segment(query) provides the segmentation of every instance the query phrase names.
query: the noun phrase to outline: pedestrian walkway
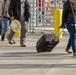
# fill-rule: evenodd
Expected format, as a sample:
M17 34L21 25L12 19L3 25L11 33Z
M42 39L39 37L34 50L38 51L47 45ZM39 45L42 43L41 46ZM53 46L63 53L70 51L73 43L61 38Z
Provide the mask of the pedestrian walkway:
M15 38L16 42L16 44L14 45L9 45L6 39L4 42L1 42L0 40L0 74L3 75L76 75L76 57L71 54L69 55L65 52L65 48L67 43L68 38L69 37L65 36L64 37L60 39L60 43L54 48L52 52L48 53L50 52L37 53L36 49L35 46L36 48L36 43L39 38L40 38L41 34L27 34L26 45L28 47L20 47L19 44L20 46L19 42L19 38Z

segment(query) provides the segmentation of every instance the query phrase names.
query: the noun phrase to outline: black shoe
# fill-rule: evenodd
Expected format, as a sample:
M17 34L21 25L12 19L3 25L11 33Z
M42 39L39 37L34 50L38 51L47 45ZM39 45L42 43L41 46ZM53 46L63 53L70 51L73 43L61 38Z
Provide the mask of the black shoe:
M13 41L9 40L8 39L8 43L12 45L13 43Z
M74 54L73 52L73 56L76 56L75 52Z
M13 40L13 44L16 44L15 40L14 42Z
M13 44L15 44L17 43L13 40L12 39Z
M69 51L69 49L66 49L66 52L69 54L73 53Z
M5 37L5 35L3 33L1 36L1 41L4 41Z
M24 44L19 45L22 47L26 47L26 45Z

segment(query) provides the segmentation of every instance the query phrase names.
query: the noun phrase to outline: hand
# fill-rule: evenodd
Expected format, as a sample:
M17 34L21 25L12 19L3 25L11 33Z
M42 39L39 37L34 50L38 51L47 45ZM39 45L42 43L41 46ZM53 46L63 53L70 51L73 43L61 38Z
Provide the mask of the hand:
M28 19L28 21L29 23L30 19Z
M12 17L10 17L11 20L15 20L14 19L13 15Z
M64 27L66 26L62 25L58 28L66 28Z
M0 22L2 20L2 16L0 16Z

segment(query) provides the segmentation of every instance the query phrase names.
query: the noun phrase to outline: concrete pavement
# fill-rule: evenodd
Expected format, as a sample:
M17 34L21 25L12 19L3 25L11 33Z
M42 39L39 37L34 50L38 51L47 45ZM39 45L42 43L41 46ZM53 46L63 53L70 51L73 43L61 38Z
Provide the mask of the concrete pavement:
M71 54L68 55L65 51L66 45L68 40L68 36L64 36L64 37L60 39L60 43L54 48L52 52L48 53L50 52L37 53L36 48L35 49L36 45L37 40L41 37L41 34L28 34L27 37L26 42L26 46L28 47L20 47L19 38L15 38L16 42L16 44L12 45L8 44L8 43L6 38L4 42L1 42L0 40L0 74L3 75L76 75L76 57Z

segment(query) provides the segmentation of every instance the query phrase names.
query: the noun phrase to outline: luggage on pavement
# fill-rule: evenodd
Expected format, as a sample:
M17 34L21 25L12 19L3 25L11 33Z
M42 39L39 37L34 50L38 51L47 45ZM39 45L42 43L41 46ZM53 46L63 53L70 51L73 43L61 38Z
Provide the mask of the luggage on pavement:
M37 41L36 45L36 49L38 53L43 52L48 52L52 51L55 46L59 43L59 38L54 34L45 34Z

